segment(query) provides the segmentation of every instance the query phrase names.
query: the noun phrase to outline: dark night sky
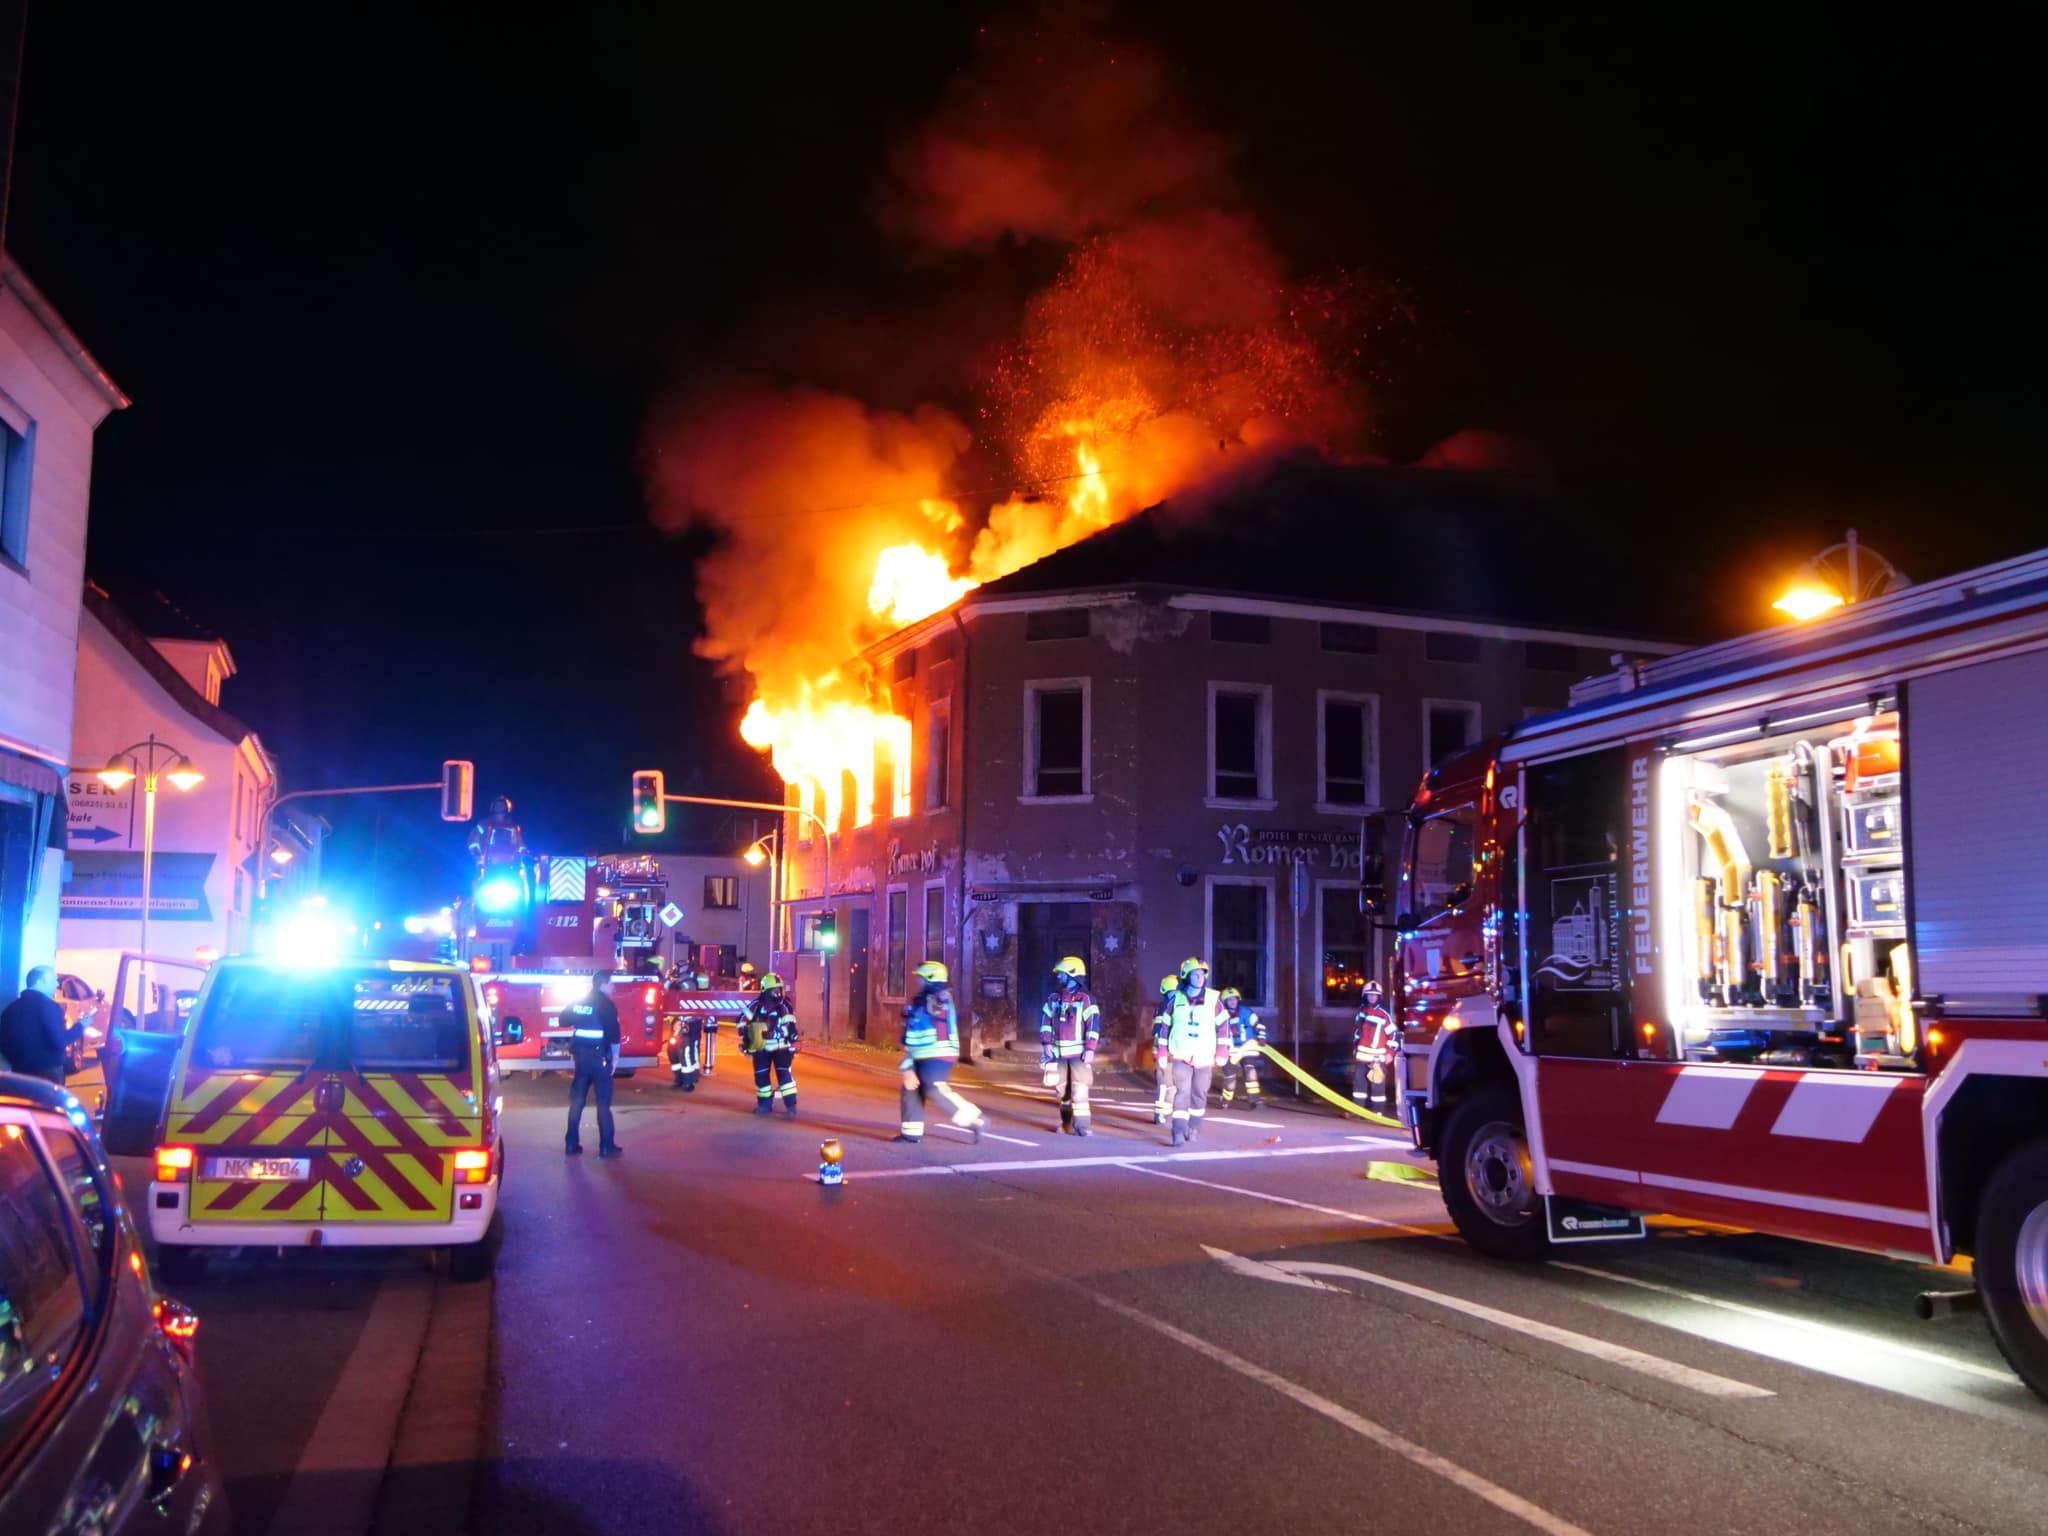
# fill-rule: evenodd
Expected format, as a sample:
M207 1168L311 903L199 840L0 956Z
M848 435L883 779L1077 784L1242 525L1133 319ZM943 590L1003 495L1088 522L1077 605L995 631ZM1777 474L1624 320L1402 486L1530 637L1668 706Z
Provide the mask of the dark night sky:
M136 403L99 432L89 568L119 598L158 590L231 642L243 670L223 701L259 728L295 786L430 776L442 755L475 757L484 789L514 794L538 847L614 842L627 770L657 764L716 793L772 788L732 735L737 704L692 657L691 548L646 531L637 449L649 407L667 387L732 371L853 388L880 405L963 399L966 352L936 338L1002 333L1057 259L1034 249L909 265L873 216L892 152L932 109L988 14L861 10L817 23L778 7L724 8L713 31L689 7L588 8L512 22L494 8L40 6L30 16L8 243ZM1581 514L1572 536L1628 541L1679 611L1720 630L1753 625L1774 577L1849 524L1914 574L1935 574L2043 543L2043 198L2025 52L1992 36L1789 30L1787 22L1687 33L1276 5L1128 12L1122 22L1173 66L1184 109L1228 141L1242 194L1296 270L1357 269L1400 285L1415 319L1375 367L1376 448L1404 460L1460 427L1500 428L1538 445ZM353 858L376 840L388 880L413 889L459 851L425 816L336 814Z

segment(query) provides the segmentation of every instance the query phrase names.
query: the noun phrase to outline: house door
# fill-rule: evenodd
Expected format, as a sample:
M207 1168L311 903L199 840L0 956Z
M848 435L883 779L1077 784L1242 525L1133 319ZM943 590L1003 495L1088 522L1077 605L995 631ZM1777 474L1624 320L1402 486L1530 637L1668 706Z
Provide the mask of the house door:
M848 911L845 948L848 978L848 1023L853 1039L865 1041L868 1029L870 975L869 954L870 912L866 906L855 906Z
M1052 967L1064 956L1076 955L1088 963L1091 979L1094 972L1091 911L1087 903L1021 903L1018 908L1019 970L1017 989L1019 1038L1036 1039L1043 1004L1051 988Z

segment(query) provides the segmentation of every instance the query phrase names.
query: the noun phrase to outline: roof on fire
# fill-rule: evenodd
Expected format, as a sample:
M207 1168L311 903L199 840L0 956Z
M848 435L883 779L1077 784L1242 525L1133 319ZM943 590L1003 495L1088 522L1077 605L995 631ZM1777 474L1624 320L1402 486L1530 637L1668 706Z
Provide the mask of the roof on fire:
M1175 498L986 585L971 598L1048 595L1115 586L1242 596L1664 641L1701 639L1674 619L1671 591L1627 563L1627 550L1576 516L1558 493L1531 482L1444 470L1337 465L1311 456L1271 462L1258 473Z

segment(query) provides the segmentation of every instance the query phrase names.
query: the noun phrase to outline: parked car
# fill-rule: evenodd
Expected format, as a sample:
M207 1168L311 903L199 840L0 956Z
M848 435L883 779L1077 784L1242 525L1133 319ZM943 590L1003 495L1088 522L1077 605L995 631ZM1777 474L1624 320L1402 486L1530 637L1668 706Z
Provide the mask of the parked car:
M109 1536L226 1532L229 1519L206 1430L200 1379L192 1350L198 1320L188 1308L157 1293L134 1226L77 1098L41 1080L0 1073L0 1532L93 1532Z

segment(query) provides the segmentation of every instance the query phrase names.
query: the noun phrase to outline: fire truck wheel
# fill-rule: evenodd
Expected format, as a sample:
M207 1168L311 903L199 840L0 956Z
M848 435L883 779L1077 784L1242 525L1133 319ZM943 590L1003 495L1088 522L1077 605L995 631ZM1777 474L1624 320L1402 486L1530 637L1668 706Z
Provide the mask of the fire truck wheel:
M1976 1226L1975 1279L1988 1325L2001 1352L2025 1384L2041 1397L2048 1398L2048 1138L2025 1144L2008 1155L1993 1172L1981 1198Z
M1501 1259L1536 1260L1550 1250L1541 1201L1536 1191L1518 1098L1510 1087L1496 1085L1480 1089L1456 1107L1447 1121L1439 1150L1439 1183L1449 1215L1465 1240L1484 1253Z

